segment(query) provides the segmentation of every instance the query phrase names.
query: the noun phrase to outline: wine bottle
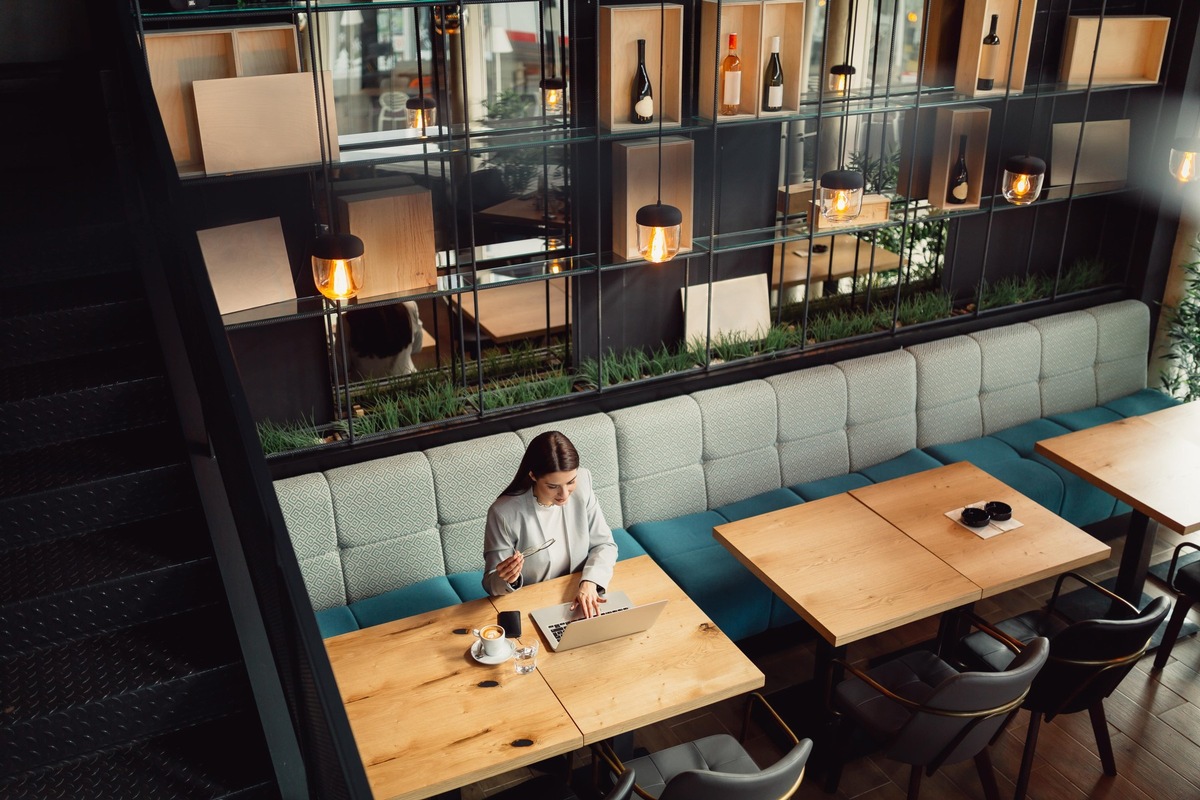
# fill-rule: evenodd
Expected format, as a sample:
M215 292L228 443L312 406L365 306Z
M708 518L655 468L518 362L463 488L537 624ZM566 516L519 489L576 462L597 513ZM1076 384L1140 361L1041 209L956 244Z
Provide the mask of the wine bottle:
M782 110L783 102L783 73L779 55L780 45L780 36L772 36L770 44L770 57L764 74L763 87L762 110L769 112Z
M983 38L982 43L977 84L977 90L989 91L993 89L995 76L997 59L999 51L1000 39L997 34L998 15L992 14L990 25L990 32Z
M960 135L958 160L951 172L946 197L947 203L958 205L964 204L967 200L969 192L969 175L966 162L966 155L967 135Z
M645 51L646 39L637 39L638 63L631 84L631 101L630 122L638 124L647 124L653 121L654 107L652 88L645 65Z
M728 53L722 61L720 67L720 77L721 97L720 114L724 116L734 116L739 114L741 82L741 61L737 54L737 33L730 33L728 40Z

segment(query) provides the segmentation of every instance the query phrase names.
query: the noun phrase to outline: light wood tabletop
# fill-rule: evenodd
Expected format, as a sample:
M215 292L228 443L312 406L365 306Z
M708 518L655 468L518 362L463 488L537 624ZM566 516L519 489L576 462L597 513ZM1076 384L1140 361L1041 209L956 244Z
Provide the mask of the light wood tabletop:
M1109 556L1111 548L970 463L960 462L853 490L849 493L973 582L987 597L1102 560ZM1012 506L1012 517L1023 526L985 539L945 515L948 511L981 501L1002 501Z
M1185 534L1200 530L1200 446L1185 435L1186 426L1171 424L1184 419L1200 420L1193 409L1183 406L1166 411L1175 413L1150 420L1155 414L1124 419L1040 441L1035 446L1036 451L1178 533Z
M482 332L493 341L499 343L533 336L558 333L565 330L568 320L566 283L563 278L543 281L481 286L478 292L478 320ZM452 295L449 302L461 308L467 320L473 323L476 318L475 302L471 292L465 292L461 295Z
M525 587L509 595L491 598L497 610L521 610L526 640L536 636L541 642L537 668L582 733L586 745L764 686L765 676L647 555L617 562L611 588L624 590L636 605L664 599L669 601L653 627L641 633L562 652L552 652L528 618L528 612L547 606L573 600L579 578L577 574Z
M493 666L477 663L467 652L475 639L468 631L496 621L496 610L484 599L358 630L326 640L326 647L374 798L423 798L582 747L583 736L540 674L516 675L512 660Z
M1159 426L1166 427L1175 435L1186 439L1200 446L1200 401L1194 401L1143 415L1141 419Z
M715 527L713 535L833 646L840 646L901 625L971 603L982 595L979 587L847 493Z

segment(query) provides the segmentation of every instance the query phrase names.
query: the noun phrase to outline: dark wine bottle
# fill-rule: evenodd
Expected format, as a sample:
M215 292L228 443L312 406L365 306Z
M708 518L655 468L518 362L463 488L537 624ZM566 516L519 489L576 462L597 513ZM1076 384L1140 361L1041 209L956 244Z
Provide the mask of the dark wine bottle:
M780 46L780 36L773 36L771 40L770 58L765 70L763 84L762 110L770 112L782 110L783 102L783 73L779 54Z
M958 160L951 172L946 199L947 203L957 205L964 204L967 200L969 192L969 175L966 162L966 155L967 135L960 135Z
M637 42L638 54L638 64L631 83L631 101L630 122L638 124L646 124L653 121L654 111L654 104L651 85L645 65L645 49L646 41L638 38Z
M989 91L993 89L1000 42L997 32L998 20L998 15L992 14L990 25L990 32L983 38L980 57L977 84L977 90Z

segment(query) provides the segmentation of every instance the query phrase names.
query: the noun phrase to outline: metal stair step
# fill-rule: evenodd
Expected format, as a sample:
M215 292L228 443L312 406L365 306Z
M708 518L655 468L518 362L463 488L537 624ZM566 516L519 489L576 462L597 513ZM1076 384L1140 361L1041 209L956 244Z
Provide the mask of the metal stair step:
M157 348L153 341L154 331L144 299L133 299L38 313L22 316L18 314L0 318L0 367L5 369L28 364L43 364L56 360L109 350L137 346Z
M61 359L52 363L26 364L0 371L0 403L19 401L159 376L164 373L161 356L156 350L142 346L115 348Z

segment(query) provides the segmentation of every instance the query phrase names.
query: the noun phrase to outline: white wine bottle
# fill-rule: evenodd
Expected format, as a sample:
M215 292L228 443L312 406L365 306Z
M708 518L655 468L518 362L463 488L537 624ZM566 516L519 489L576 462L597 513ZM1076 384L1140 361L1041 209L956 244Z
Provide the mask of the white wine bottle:
M772 36L770 44L770 57L764 73L762 107L763 111L771 112L783 110L783 87L784 77L779 55L780 45L780 36Z
M999 51L1000 39L997 34L998 20L998 15L992 14L990 25L990 32L983 38L980 57L977 84L977 90L988 91L993 89Z
M651 84L645 65L645 51L646 39L637 39L638 63L631 84L631 103L630 122L638 124L647 124L653 121L654 111L654 103Z
M734 116L739 113L741 84L741 62L737 52L737 33L730 33L728 40L728 53L722 61L720 67L720 82L721 96L720 115L727 116Z

